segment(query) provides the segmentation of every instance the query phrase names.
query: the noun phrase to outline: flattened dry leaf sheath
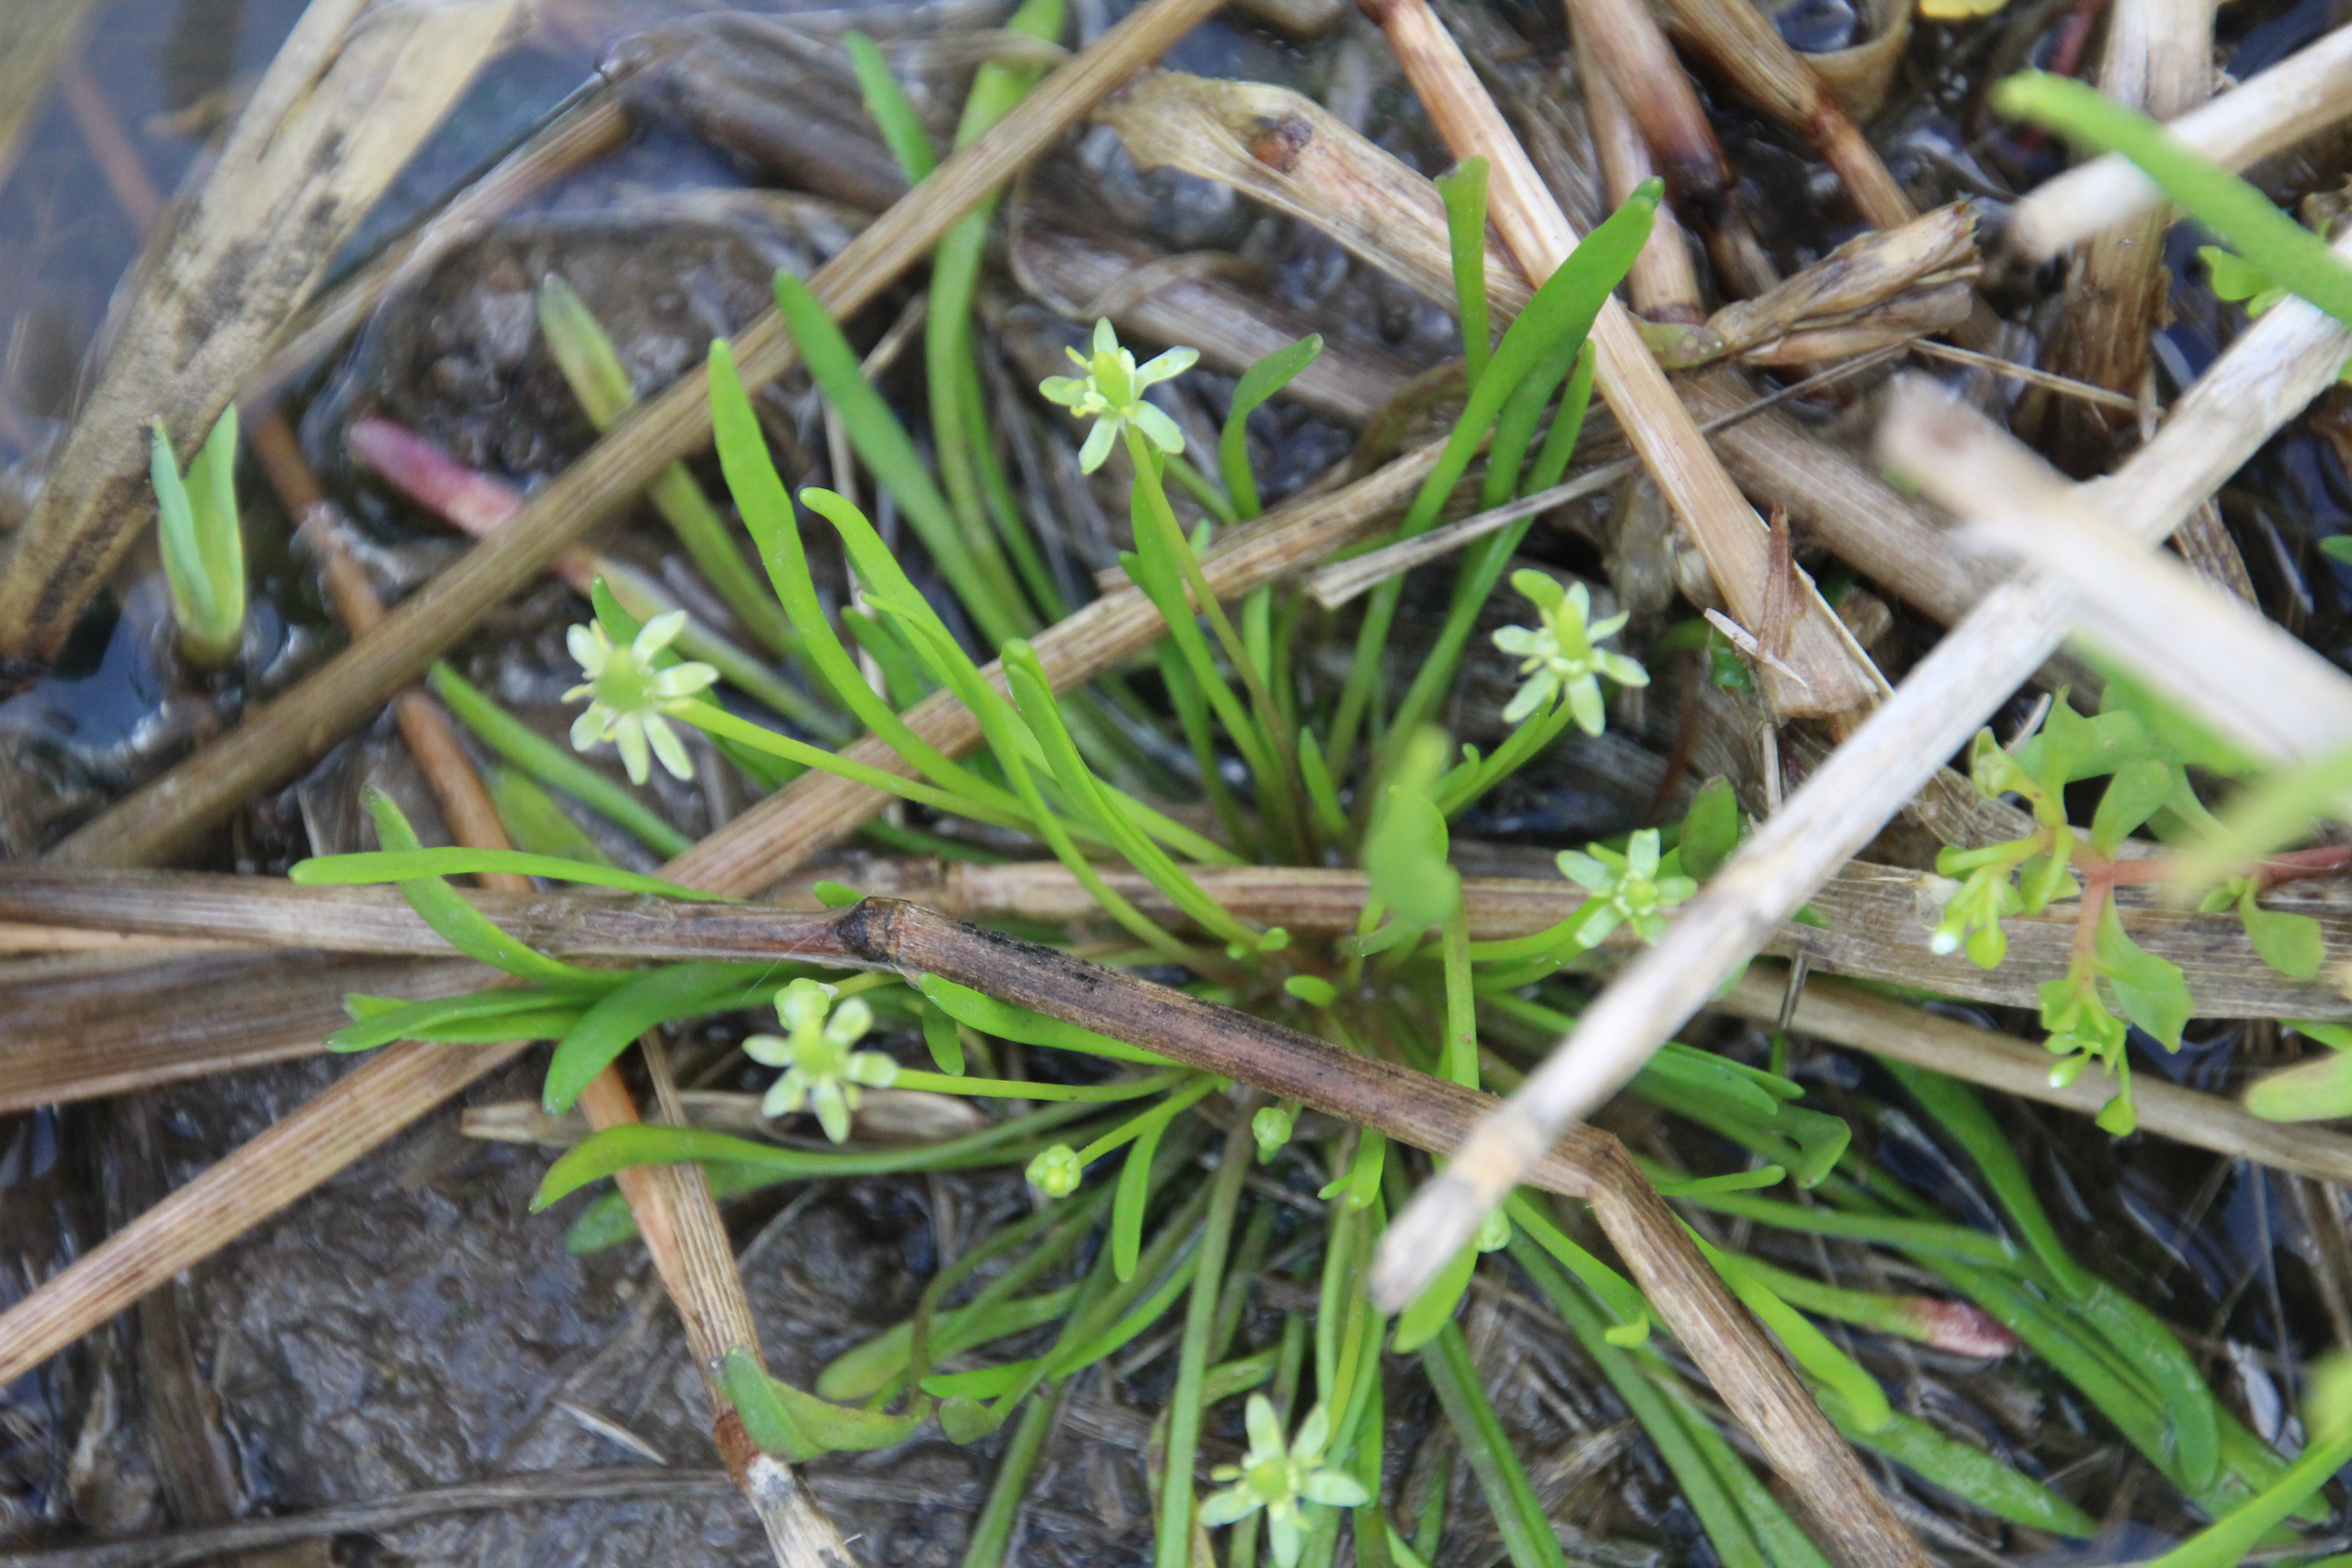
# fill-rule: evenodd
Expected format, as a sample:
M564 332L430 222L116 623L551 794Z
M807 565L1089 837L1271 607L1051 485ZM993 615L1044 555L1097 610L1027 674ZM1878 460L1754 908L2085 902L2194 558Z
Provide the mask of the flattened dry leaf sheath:
M0 690L31 679L62 643L75 618L153 515L147 489L147 423L159 417L191 455L311 291L331 259L505 35L518 0L315 0L289 37L178 225L157 233L100 377L0 582Z

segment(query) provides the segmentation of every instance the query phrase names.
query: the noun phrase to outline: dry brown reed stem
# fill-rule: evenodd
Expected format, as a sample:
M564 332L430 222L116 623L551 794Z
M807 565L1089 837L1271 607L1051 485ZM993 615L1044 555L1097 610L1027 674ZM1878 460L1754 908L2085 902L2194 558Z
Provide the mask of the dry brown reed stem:
M180 873L67 871L26 864L0 868L0 915L96 930L172 935L200 931L303 951L435 958L446 946L391 889L302 888L275 879ZM1853 861L1808 900L1825 924L1781 923L1766 949L1784 956L1802 953L1815 971L1924 987L1970 1001L2032 1006L2040 984L2065 972L2075 923L2071 908L2007 920L2008 960L1990 972L1957 953L1936 953L1916 904L1921 872ZM499 926L535 949L582 961L758 960L793 922L765 904L685 904L576 895L479 893L473 899ZM2236 920L2131 900L2117 909L2128 934L2144 948L2179 965L2206 1016L2286 1018L2347 1016L2352 1005L2326 981L2295 982L2263 967ZM871 861L837 871L871 895L905 898L958 918L1092 924L1101 912L1089 893L1055 862L965 867L924 859ZM1317 937L1352 934L1369 897L1361 872L1342 869L1195 867L1189 871L1207 895L1242 918ZM1533 877L1464 877L1462 888L1475 941L1524 937L1559 923L1580 905L1583 894L1546 868ZM2339 903L2296 901L2290 889L2281 895L2318 920L2331 958L2352 957L2352 914ZM1138 874L1103 869L1103 879L1156 919L1182 924L1182 916ZM65 1044L64 1023L24 1022L26 1042ZM218 954L224 971L241 972L248 954ZM201 975L201 954L173 963L180 974ZM478 970L477 984L495 984L491 971ZM93 1024L106 1014L81 1002Z
M292 1514L255 1517L223 1525L147 1537L20 1552L0 1558L0 1568L165 1568L205 1562L293 1563L326 1560L266 1551L308 1541L384 1532L425 1520L461 1513L541 1507L560 1502L646 1498L724 1497L731 1483L722 1471L668 1466L615 1466L577 1469L529 1471L489 1480L425 1488L398 1495Z
M1612 297L1592 326L1597 385L1702 556L1734 616L1751 630L1763 626L1770 565L1763 524L1708 447L1639 335L1631 314ZM1578 238L1454 42L1422 0L1372 0L1368 5L1444 138L1457 156L1484 155L1488 161L1490 209L1496 225L1530 278L1548 277L1574 248ZM1843 717L1856 714L1875 700L1875 673L1810 585L1789 633L1785 660L1796 678L1767 670L1768 692L1777 710L1787 716Z
M239 396L246 401L267 402L291 381L311 370L347 340L387 294L422 277L451 252L484 232L498 217L547 184L625 144L634 124L606 84L599 83L578 95L499 162L449 201L437 214L392 245L299 314Z
M1863 219L1876 228L1897 227L1916 216L1916 210L1872 147L1809 65L1791 48L1764 13L1747 0L1668 0L1673 26L1765 113L1807 139L1838 174Z
M1806 897L1874 836L2061 643L2073 595L2047 580L2029 577L1998 586L1913 669L1893 698L1853 733L1685 908L1664 939L1634 961L1587 1009L1580 1025L1457 1159L1391 1225L1373 1270L1371 1289L1384 1305L1409 1300L1425 1278L1423 1258L1449 1257L1557 1133L1600 1105ZM2290 300L2263 315L2179 402L2158 434L2113 477L2093 483L2088 493L2147 545L2159 542L2336 376L2352 345L2352 335L2305 302Z
M620 1185L665 1289L677 1310L716 1417L732 1413L717 1369L730 1349L740 1345L760 1355L760 1339L718 1208L699 1166L628 1172ZM282 413L273 407L254 427L255 447L284 503L324 557L327 585L338 613L356 637L380 625L384 610L372 585L341 542L342 521L307 463ZM428 694L413 686L394 696L396 721L457 843L477 849L511 849L504 826L448 716ZM797 1489L767 1485L746 1491L786 1568L817 1568L845 1555L837 1533ZM600 1130L638 1122L638 1110L615 1065L605 1067L583 1090L579 1102L591 1125ZM528 895L533 890L528 876L489 871L476 878L486 889ZM649 1036L644 1047L657 1071L661 1042ZM397 1049L433 1048L404 1041Z
M1990 1089L2095 1117L2118 1089L2112 1073L2095 1064L2064 1089L2050 1083L2050 1053L2040 1045L1970 1026L1845 984L1816 977L1807 982L1790 1023L1798 1033L1940 1072ZM2227 1156L2336 1183L2352 1182L2352 1138L2326 1128L2262 1121L2231 1100L2179 1088L2155 1075L2139 1075L2131 1089L2140 1130ZM1738 981L1714 1007L1769 1025L1778 1023L1786 999L1786 970L1759 964Z
M164 859L251 797L315 758L478 622L495 605L598 522L634 500L667 463L691 456L709 437L706 376L698 369L641 405L536 495L513 521L402 603L377 629L190 761L133 794L55 847L54 857L86 865ZM1111 90L1213 10L1213 0L1150 0L1051 76L992 130L947 160L908 196L879 217L809 279L815 295L837 319L856 312L925 257L948 227ZM748 384L761 385L783 373L796 359L777 315L765 312L735 341L738 367Z
M2160 326L2172 279L2163 241L2173 215L2159 205L2100 232L2076 251L2063 296L2063 328L2052 347L2051 370L2123 394L2137 394L2150 368L2149 337ZM2109 98L2169 122L2209 99L2212 77L2213 0L2118 0L2111 6L2097 85ZM2069 400L2049 407L2062 458L2079 472L2084 458L2100 462L2114 434L2130 427L2131 418Z
M2307 139L2352 114L2352 26L2339 27L2302 50L2169 123L2172 135L2225 167L2237 170ZM2013 207L2007 233L2011 245L2040 259L2167 202L2163 193L2121 156L2101 155L2041 185Z
M755 894L856 830L890 799L884 792L830 773L812 771L748 810L683 854L667 874L701 889L741 895ZM1202 557L1202 570L1217 596L1227 600L1311 565L1403 506L1433 465L1439 449L1432 445L1408 454L1339 490L1278 508L1255 523L1225 532ZM1166 630L1158 612L1139 589L1126 587L1107 594L1031 639L1034 649L1056 693L1076 689L1148 647ZM918 735L950 757L968 752L982 740L978 721L961 702L940 690L907 710L903 718ZM911 767L887 744L868 735L840 754L868 765L911 775ZM991 661L982 673L1002 689L1005 684L1000 662Z
M57 652L79 615L153 515L148 490L148 421L160 417L184 458L200 444L351 233L505 34L517 0L468 0L424 9L363 0L320 0L308 8L269 67L181 222L142 265L99 377L0 576L0 691L30 683Z
M1738 201L1738 186L1702 104L1646 0L1566 0L1565 9L1577 40L1579 72L1589 98L1594 81L1604 80L1636 124L1678 210L1688 216L1706 245L1727 291L1741 297L1762 293L1779 279L1755 237ZM1521 263L1532 267L1533 258L1522 251Z
M2308 759L2352 744L2352 680L2284 627L2162 554L2154 554L2032 451L1964 406L1912 395L1896 404L1881 427L1880 445L1891 464L1917 477L1924 489L1959 516L1986 544L2073 591L2070 616L2105 651L2198 710L2210 724L2242 744L2278 760Z

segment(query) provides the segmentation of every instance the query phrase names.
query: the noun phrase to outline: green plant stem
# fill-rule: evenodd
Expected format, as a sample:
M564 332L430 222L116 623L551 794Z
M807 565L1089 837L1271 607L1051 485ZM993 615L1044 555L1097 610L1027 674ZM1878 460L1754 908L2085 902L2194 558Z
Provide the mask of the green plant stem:
M1003 1453L982 1510L973 1522L961 1568L1000 1568L1010 1546L1012 1532L1047 1437L1055 1424L1067 1394L1066 1382L1024 1408Z
M1297 758L1271 696L1185 537L1160 483L1157 453L1131 424L1122 433L1139 477L1138 493L1143 504L1140 509L1159 532L1160 542L1191 590L1200 613L1208 622L1247 694L1253 712L1276 763L1277 800L1260 804L1276 805L1295 824L1301 824Z
M1457 1324L1449 1322L1422 1353L1423 1363L1485 1496L1514 1568L1566 1568L1566 1559L1504 1429L1486 1397Z
M1190 1568L1193 1531L1193 1470L1202 1415L1202 1383L1207 1370L1233 1226L1244 1180L1255 1158L1255 1143L1244 1116L1227 1136L1215 1176L1190 1294L1174 1389L1171 1393L1155 1554L1156 1568Z
M1651 1363L1608 1340L1601 1311L1525 1232L1517 1232L1508 1245L1512 1256L1566 1322L1647 1435L1680 1486L1726 1568L1766 1568L1762 1549L1747 1518L1692 1437L1690 1422L1706 1419L1643 1370Z

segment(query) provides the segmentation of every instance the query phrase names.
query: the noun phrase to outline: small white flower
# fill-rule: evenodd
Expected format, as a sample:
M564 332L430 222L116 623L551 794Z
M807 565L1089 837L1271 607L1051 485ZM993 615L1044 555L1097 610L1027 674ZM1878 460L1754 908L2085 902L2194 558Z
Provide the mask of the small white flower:
M1323 1452L1331 1434L1328 1410L1319 1403L1306 1417L1295 1440L1286 1447L1280 1425L1270 1402L1262 1394L1250 1395L1244 1417L1251 1446L1241 1466L1220 1466L1212 1471L1213 1479L1235 1483L1202 1501L1198 1521L1206 1529L1234 1523L1263 1508L1267 1514L1269 1542L1279 1568L1296 1568L1304 1542L1303 1502L1354 1509L1370 1501L1370 1493L1357 1479L1323 1463Z
M677 609L648 619L626 647L616 647L600 624L574 625L567 632L567 647L587 679L563 694L566 701L590 697L590 706L575 720L571 735L573 749L583 751L603 740L616 742L631 782L643 784L649 776L648 750L675 778L691 779L692 761L664 713L677 710L717 680L717 671L703 662L682 662L659 669L655 660L685 626L685 612Z
M850 1049L872 1027L872 1009L856 996L834 1008L835 988L806 978L793 980L776 998L777 1014L789 1033L782 1037L761 1035L745 1039L742 1048L758 1063L785 1069L761 1102L762 1115L774 1117L810 1108L830 1140L836 1143L847 1139L852 1113L862 1102L861 1087L887 1088L898 1078L898 1064L886 1055Z
M1660 834L1654 828L1633 833L1623 856L1598 845L1590 845L1591 854L1562 850L1556 860L1563 874L1605 903L1587 918L1580 933L1587 945L1596 945L1621 923L1628 924L1648 942L1655 943L1666 929L1662 911L1689 899L1696 890L1696 881L1685 876L1656 876L1662 859Z
M1591 623L1591 593L1581 582L1564 589L1545 574L1525 569L1513 574L1513 585L1542 610L1542 625L1535 628L1510 626L1495 632L1493 641L1501 651L1521 657L1521 674L1528 678L1503 713L1507 722L1517 722L1542 710L1562 693L1580 728L1597 737L1606 725L1599 677L1605 677L1625 687L1648 685L1646 670L1632 658L1593 646L1619 631L1628 617L1622 613Z
M1184 437L1171 417L1143 397L1146 387L1181 374L1198 362L1198 351L1188 347L1171 348L1139 368L1131 353L1120 346L1111 323L1106 319L1096 323L1092 356L1082 356L1074 349L1066 351L1083 374L1077 377L1048 377L1039 386L1045 398L1069 407L1076 416L1096 420L1079 456L1083 472L1094 472L1108 458L1123 427L1130 423L1152 446L1168 454L1184 451Z

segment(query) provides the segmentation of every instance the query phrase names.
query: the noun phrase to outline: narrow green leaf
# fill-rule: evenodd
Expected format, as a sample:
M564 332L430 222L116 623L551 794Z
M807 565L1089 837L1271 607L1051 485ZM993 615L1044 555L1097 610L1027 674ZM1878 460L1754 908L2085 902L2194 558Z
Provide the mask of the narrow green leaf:
M1399 1355L1421 1350L1453 1321L1455 1311L1469 1285L1479 1255L1475 1244L1466 1244L1399 1314L1391 1349Z
M743 900L614 867L601 867L565 858L517 851L454 847L398 851L361 852L304 859L289 868L288 879L300 885L362 885L404 881L424 877L513 873L694 901L740 902Z
M966 537L913 444L879 393L865 379L857 357L829 314L801 279L779 269L773 283L779 310L808 370L839 416L866 467L889 491L990 647L1034 629L1034 624L992 542Z
M1715 1248L1694 1232L1692 1238L1741 1302L1779 1338L1790 1355L1806 1371L1837 1394L1857 1426L1864 1432L1882 1431L1891 1415L1891 1405L1877 1381L1796 1310L1777 1296L1738 1257Z
M372 1048L402 1038L424 1038L443 1026L465 1021L529 1019L570 1003L572 1015L577 1016L577 993L534 987L509 987L415 1002L356 994L345 996L344 1007L356 1022L328 1036L324 1044L330 1051L349 1052ZM512 1032L497 1037L501 1039L541 1038L536 1033Z
M1114 1275L1123 1282L1134 1277L1139 1255L1141 1232L1151 1194L1150 1176L1152 1159L1167 1123L1164 1120L1152 1120L1137 1137L1121 1168L1112 1210L1111 1238Z
M413 909L446 941L464 954L527 980L580 989L604 990L624 982L625 973L583 969L541 955L499 929L437 876L427 876L402 880L397 886ZM417 852L421 847L411 826L388 795L372 789L363 797L377 827L379 839L393 852Z
M1072 1050L1156 1066L1174 1066L1165 1058L1117 1039L1003 1002L934 974L923 974L915 984L924 996L950 1017L987 1034L1020 1043Z
M1727 780L1717 778L1709 781L1697 794L1685 817L1678 844L1683 873L1701 881L1711 877L1737 848L1742 826L1736 793Z
M782 1147L699 1129L644 1124L618 1126L599 1131L568 1151L551 1165L531 1202L536 1213L580 1188L622 1170L654 1164L709 1162L763 1171L779 1179L877 1174L912 1170L967 1168L971 1165L1024 1160L1024 1142L1093 1112L1093 1107L1080 1103L1054 1105L959 1139L914 1147L826 1152Z
M1248 458L1246 421L1252 413L1285 387L1319 355L1324 342L1320 335L1312 333L1254 363L1236 384L1218 443L1220 471L1237 518L1245 521L1258 517L1263 508Z
M545 1110L558 1115L570 1110L589 1083L644 1033L660 1024L719 1010L747 1006L775 993L790 977L771 963L697 963L668 965L638 974L598 1000L562 1038L551 1060L541 1093Z
M1489 164L1483 156L1472 156L1436 182L1444 208L1465 367L1465 387L1475 391L1489 363L1492 343L1485 269Z
M819 1456L824 1450L801 1430L777 1393L778 1385L765 1374L756 1357L745 1347L731 1348L722 1363L723 1380L746 1432L762 1451L795 1463L803 1463Z
M861 31L851 29L843 34L843 44L849 54L866 108L910 185L919 183L932 172L938 162L919 117L874 40Z

